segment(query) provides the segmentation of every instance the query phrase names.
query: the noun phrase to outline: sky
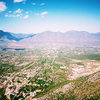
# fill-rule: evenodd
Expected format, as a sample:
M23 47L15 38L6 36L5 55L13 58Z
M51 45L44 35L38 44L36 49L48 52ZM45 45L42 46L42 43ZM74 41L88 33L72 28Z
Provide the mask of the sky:
M14 33L37 33L45 31L52 31L56 32L60 31L61 32L65 32L70 30L85 31L91 32L94 33L100 32L100 0L0 0L0 30L2 30Z

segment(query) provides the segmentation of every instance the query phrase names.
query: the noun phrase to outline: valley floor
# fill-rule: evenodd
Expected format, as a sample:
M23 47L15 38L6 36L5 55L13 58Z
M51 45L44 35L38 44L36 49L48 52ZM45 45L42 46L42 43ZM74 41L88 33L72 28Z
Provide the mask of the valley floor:
M64 48L51 48L31 49L17 49L17 50L13 48L8 49L0 48L0 99L3 100L99 100L100 98L100 70L100 48L98 47L66 47Z

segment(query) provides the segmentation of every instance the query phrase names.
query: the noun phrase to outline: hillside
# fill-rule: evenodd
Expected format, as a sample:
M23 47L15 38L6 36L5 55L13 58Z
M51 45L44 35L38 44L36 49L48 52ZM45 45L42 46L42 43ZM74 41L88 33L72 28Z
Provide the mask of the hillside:
M10 44L14 44L14 46L16 42L21 40L24 39L35 36L35 34L26 34L22 33L24 34L20 33L15 33L7 32L0 30L0 46L7 47L9 47Z
M12 36L10 32L5 32L1 30L0 31L0 39L3 39L14 40L18 41L19 39L13 36Z
M41 97L35 100L99 100L100 98L100 90L99 92L100 86L100 81L99 76L100 78L100 72L97 72L95 73L85 77L80 78L69 83L63 86L62 87L50 92L44 96Z
M19 33L11 33L11 35L19 39L19 40L23 40L21 39L32 37L36 35L37 34L31 34Z
M22 40L18 42L17 41L17 45L21 46L19 45L21 45L27 48L27 47L34 48L34 46L45 46L43 47L48 46L55 46L56 44L56 47L63 46L99 46L100 44L100 36L99 36L100 34L98 33L94 34L83 31L69 31L65 33L57 32L46 31L46 32L39 33L32 37L27 38Z

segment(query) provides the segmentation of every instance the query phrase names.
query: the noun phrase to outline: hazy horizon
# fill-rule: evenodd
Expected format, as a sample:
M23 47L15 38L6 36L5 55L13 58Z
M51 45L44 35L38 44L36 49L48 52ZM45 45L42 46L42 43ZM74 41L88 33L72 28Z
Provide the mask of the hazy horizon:
M70 30L63 32L65 31L55 31L47 30L39 32L24 33L18 32L19 33L15 32L8 31L2 30L0 28L0 31L9 32L13 34L37 34L46 32L50 32L57 33L57 32L61 33L65 33L73 31L80 32L87 32L91 34L91 33L94 34L99 34L100 32L100 31L96 32L91 32L83 30Z

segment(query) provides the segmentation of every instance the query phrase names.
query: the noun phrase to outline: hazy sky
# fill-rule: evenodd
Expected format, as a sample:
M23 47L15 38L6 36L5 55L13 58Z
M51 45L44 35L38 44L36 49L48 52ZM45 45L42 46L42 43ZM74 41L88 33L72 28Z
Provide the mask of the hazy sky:
M95 32L100 32L100 0L0 0L0 30L2 30L17 33L34 33L46 31L48 30L53 31L59 31L63 32L71 30L79 30L86 31L94 33Z

